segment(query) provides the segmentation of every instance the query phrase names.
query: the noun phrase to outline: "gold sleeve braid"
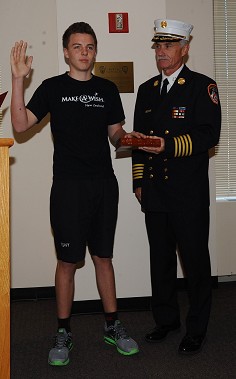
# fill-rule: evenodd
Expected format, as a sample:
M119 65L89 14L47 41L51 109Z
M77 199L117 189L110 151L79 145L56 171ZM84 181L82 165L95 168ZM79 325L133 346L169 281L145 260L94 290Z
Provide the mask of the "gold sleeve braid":
M178 137L174 137L175 147L175 152L174 157L192 156L192 141L190 136L187 134L185 135L179 136Z
M133 164L132 168L133 174L133 180L137 179L141 179L143 178L144 164Z

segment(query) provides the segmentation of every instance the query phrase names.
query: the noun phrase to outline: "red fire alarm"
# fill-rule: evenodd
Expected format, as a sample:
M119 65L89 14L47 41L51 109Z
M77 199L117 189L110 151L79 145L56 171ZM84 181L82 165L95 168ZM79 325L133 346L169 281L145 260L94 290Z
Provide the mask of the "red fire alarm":
M128 13L108 13L109 23L109 32L112 33L127 33L129 32L128 19Z

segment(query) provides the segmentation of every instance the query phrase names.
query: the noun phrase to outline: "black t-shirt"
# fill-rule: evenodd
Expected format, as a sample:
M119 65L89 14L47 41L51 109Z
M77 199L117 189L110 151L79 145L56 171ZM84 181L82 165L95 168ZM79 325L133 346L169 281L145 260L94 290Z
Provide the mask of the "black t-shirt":
M114 175L111 161L109 141L108 140L108 126L123 121L125 117L119 93L117 88L114 83L108 80L94 76L88 81L79 81L70 77L67 73L47 79L38 87L26 107L37 117L39 123L49 112L54 145L53 173L55 178L72 178L81 179L94 177L101 178L106 178Z

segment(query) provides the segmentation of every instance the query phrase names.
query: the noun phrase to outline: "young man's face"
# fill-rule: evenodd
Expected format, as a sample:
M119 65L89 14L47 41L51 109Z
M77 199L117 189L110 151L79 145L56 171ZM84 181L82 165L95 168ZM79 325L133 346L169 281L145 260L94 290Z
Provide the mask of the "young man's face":
M89 34L76 33L71 35L69 40L68 47L64 49L64 55L67 60L71 70L86 72L91 72L92 70L96 55L96 48L93 37Z
M155 47L156 60L158 68L161 70L163 70L166 75L170 75L174 73L182 64L183 62L183 58L188 52L189 48L189 44L187 44L182 46L181 47L180 42L157 42L154 47Z

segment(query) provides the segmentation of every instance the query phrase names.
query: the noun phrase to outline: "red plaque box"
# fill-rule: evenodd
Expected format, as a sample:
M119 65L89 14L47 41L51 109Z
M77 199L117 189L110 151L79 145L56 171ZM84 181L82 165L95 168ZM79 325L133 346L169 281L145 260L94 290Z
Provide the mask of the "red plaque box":
M130 148L134 149L140 147L160 147L161 145L161 140L158 138L150 138L148 137L144 139L142 138L137 138L134 137L130 138L122 138L118 141L117 146L117 150L123 148Z

